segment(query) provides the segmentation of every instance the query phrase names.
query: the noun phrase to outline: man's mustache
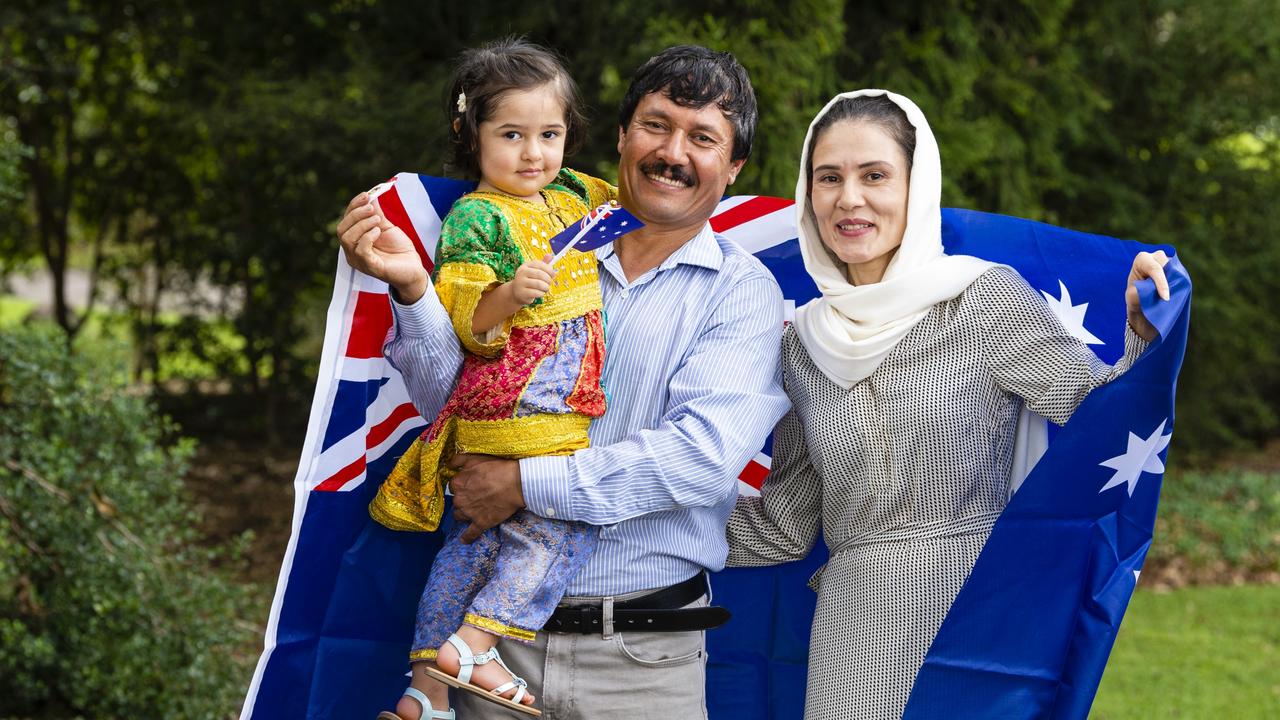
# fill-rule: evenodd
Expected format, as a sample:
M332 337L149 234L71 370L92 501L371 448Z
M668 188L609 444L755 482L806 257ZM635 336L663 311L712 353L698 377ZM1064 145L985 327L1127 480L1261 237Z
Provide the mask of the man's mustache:
M677 166L670 165L662 161L653 161L646 163L642 163L639 168L647 175L657 175L666 177L691 187L695 185L695 181L691 174L686 170L684 166Z

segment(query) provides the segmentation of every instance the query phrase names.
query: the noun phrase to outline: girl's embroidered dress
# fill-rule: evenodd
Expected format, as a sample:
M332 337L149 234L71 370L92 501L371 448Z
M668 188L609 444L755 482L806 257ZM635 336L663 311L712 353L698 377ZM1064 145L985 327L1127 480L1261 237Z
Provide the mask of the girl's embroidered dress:
M550 253L549 239L597 206L615 198L617 189L598 179L564 170L541 193L545 205L494 192L473 192L456 201L443 224L434 286L467 352L458 384L439 416L402 457L369 506L374 519L392 529L430 531L440 527L448 462L456 453L481 453L513 458L569 453L588 446L588 423L605 412L605 396L600 382L605 347L600 290L595 255L571 250L561 259L550 292L480 338L471 333L473 313L484 290L512 279L519 265ZM550 520L522 510L469 545L458 539L465 526L457 523L437 555L419 605L410 661L435 659L437 650L462 622L521 642L532 642L554 609L567 585L594 549L598 529L585 523Z
M549 240L595 207L616 198L616 189L603 181L564 168L541 193L545 204L487 191L472 192L459 199L443 221L434 286L467 353L456 389L438 417L402 457L369 506L372 517L391 529L429 531L439 528L442 513L444 484L450 474L446 464L457 453L482 453L512 458L569 453L588 446L587 431L590 419L604 414L605 396L600 383L604 352L601 294L594 254L571 250L559 261L557 274L548 293L481 337L472 334L472 317L483 291L513 279L517 266L550 253Z

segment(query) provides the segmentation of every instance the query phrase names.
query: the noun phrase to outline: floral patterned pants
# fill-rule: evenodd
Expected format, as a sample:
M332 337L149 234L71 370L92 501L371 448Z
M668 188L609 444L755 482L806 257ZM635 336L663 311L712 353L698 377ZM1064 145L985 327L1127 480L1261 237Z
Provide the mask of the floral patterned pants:
M484 532L473 544L463 544L459 538L468 525L456 523L435 559L418 610L410 661L435 659L439 647L464 623L501 636L531 644L556 607L569 583L590 556L596 545L599 528L585 523L553 520L522 510L497 527Z

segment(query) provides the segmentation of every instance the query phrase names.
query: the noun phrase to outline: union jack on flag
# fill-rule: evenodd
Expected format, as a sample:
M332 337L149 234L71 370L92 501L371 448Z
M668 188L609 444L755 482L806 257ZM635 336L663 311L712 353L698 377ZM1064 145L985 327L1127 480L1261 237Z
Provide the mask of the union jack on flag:
M1147 309L1161 336L1123 378L1091 394L1068 425L1052 435L1047 450L1005 511L937 636L913 689L905 717L1085 717L1149 543L1172 418L1173 390L1186 338L1191 283L1175 257L1168 267L1173 299ZM387 285L353 270L339 253L315 397L296 479L293 524L259 660L243 709L242 718L368 718L393 704L405 685L405 661L418 597L443 534L396 533L370 520L366 505L401 453L426 424L409 401L403 380L381 354L392 320ZM716 602L732 609L731 625L708 634L708 709L712 719L802 717L809 631L815 598L804 583L827 555L820 545L809 559L777 567L727 570L712 577ZM1012 265L1045 294L1058 316L1108 363L1122 354L1123 291L1130 261L1141 245L996 215L943 209L944 241L949 252L971 254ZM712 228L756 255L776 276L787 299L787 316L818 293L799 259L792 200L760 196L724 198L711 219ZM403 172L384 185L377 200L385 216L409 235L429 271L443 216L472 184ZM739 475L741 493L758 493L771 464L767 445Z

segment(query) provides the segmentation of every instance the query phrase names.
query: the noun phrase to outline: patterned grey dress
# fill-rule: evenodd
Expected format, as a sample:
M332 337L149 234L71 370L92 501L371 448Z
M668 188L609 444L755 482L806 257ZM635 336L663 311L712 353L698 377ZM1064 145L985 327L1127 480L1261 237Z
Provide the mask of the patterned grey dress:
M1066 330L1038 294L1015 271L998 266L984 273L956 298L935 305L868 378L846 390L831 381L814 365L792 327L783 334L783 370L793 409L775 430L772 469L760 497L741 497L728 523L729 565L767 565L804 557L813 546L820 518L832 559L811 583L819 593L810 646L806 720L899 718L925 654L1007 500L1016 424L1023 404L1058 424L1064 423L1091 390L1124 372L1147 346L1129 329L1123 360L1109 367Z

